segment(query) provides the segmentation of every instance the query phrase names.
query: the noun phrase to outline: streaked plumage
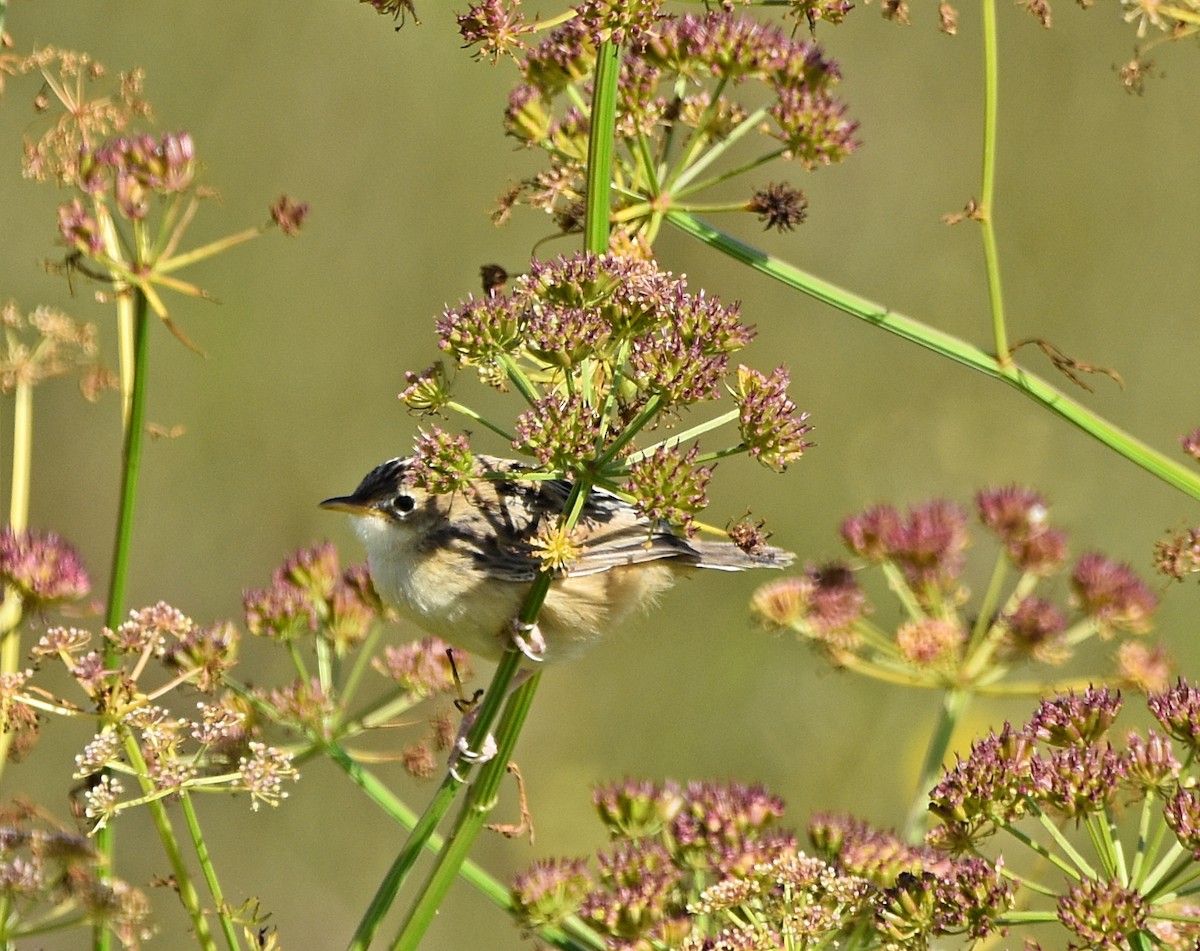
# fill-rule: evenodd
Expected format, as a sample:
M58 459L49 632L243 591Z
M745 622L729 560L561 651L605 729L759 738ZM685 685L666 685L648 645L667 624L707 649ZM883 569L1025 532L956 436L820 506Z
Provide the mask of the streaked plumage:
M424 629L483 657L496 658L511 644L511 626L542 563L535 540L561 513L572 486L564 480L478 479L470 492L434 495L405 482L412 459L397 457L371 470L351 495L325 500L324 507L350 512L356 532L365 545L375 586L382 597L413 617ZM725 570L787 566L793 555L769 546L749 554L731 543L688 539L675 534L667 523L653 523L616 495L597 489L590 493L578 528L580 554L553 581L538 621L549 660L571 655L639 605L650 605L672 582L679 569L706 568ZM529 470L514 461L482 456L478 460L484 473L515 473Z

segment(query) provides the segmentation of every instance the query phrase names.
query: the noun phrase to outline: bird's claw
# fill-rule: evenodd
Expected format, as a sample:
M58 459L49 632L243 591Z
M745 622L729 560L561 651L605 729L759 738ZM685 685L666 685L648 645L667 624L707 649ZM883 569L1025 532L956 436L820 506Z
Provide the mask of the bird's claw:
M547 647L545 640L537 624L513 620L511 627L510 635L513 646L528 659L536 663L544 662Z
M464 763L473 766L488 762L496 756L498 749L495 737L489 732L484 739L480 748L476 750L469 747L468 732L475 719L474 715L475 711L471 711L464 719L450 756L449 765L449 773L458 783L464 783L466 778L458 772L459 763Z

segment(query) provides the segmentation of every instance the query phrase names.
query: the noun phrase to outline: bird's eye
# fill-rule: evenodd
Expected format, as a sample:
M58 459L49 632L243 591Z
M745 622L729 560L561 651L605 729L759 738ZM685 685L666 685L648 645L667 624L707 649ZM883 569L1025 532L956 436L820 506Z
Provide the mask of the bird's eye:
M393 499L392 506L394 510L401 514L409 514L414 508L416 503L414 498L410 495L400 493Z

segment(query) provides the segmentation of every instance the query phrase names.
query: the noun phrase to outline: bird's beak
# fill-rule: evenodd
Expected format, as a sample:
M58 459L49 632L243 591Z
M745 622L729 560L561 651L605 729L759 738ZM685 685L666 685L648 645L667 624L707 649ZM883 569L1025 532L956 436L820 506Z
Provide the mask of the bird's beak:
M321 508L333 511L339 511L357 515L367 514L370 510L370 505L353 496L327 498L319 504Z

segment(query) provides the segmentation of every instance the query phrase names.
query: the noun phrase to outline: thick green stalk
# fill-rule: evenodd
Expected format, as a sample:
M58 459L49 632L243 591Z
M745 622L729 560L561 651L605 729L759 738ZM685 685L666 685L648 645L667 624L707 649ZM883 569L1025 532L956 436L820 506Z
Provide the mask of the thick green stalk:
M196 855L214 903L215 911L228 947L232 951L239 951L240 947L236 931L203 835L191 796L185 788L180 794L181 806Z
M928 793L941 773L943 761L955 728L960 721L971 698L968 691L953 689L943 695L937 726L929 741L920 777L918 781L913 803L906 823L905 837L908 842L918 844L923 842L928 814Z
M342 745L335 743L324 746L324 751L369 798L397 823L412 830L419 818L376 776L353 759ZM575 916L566 920L561 927L544 926L537 931L538 937L560 948L601 949L605 946L602 938ZM511 914L514 909L513 899L507 887L467 858L461 865L460 875L495 906ZM443 848L444 840L440 835L432 834L425 843L425 849L436 856Z
M540 675L538 672L511 695L497 732L498 754L485 764L463 803L460 815L436 863L433 871L410 910L409 914L391 947L395 951L415 951L436 914L478 834L495 804L501 779L504 775L522 725L530 708Z
M686 213L670 212L667 219L681 230L757 270L807 295L970 368L1006 383L1158 478L1196 499L1200 499L1200 476L1189 469L1108 422L1038 377L1012 364L1000 366L994 356L964 341L816 277L723 233Z
M133 365L128 396L122 457L121 490L105 624L114 631L121 622L124 612L124 603L132 541L132 527L145 425L146 382L149 341L149 312L147 299L140 291L132 290L134 297L134 322ZM112 825L106 825L96 833L97 850L105 857L107 869L112 867L114 840ZM101 925L97 925L93 932L94 951L110 951L113 936ZM114 646L106 642L105 651L106 665L112 670L118 663Z
M133 371L129 404L129 415L124 435L121 490L105 624L113 630L120 625L124 615L124 604L132 544L132 529L145 428L146 383L150 325L148 305L145 296L138 291L133 291L136 297L134 336ZM111 665L116 662L114 647L106 645L106 662Z
M996 359L1002 367L1011 365L1003 304L998 249L994 226L995 179L997 148L998 102L998 50L995 0L982 0L982 15L984 47L984 124L982 140L982 175L980 209L986 275L988 288Z
M205 951L216 951L216 944L202 907L191 875L183 858L183 854L168 815L164 801L160 798L150 798L146 805L173 873L173 887L190 919L197 944ZM143 793L148 795L154 792L154 786L147 777L149 768L136 741L131 737L127 737L124 744L126 755L137 774Z
M324 748L329 758L345 772L352 782L356 785L395 822L411 830L415 827L419 819L405 803L397 797L387 785L351 757L345 748L339 744L330 744ZM506 910L511 910L512 902L507 889L475 863L468 860L463 863L462 876L496 905ZM435 833L431 835L424 844L425 849L436 856L444 844L444 838Z
M436 863L406 917L393 947L417 947L454 879L458 875L470 847L495 801L495 795L539 681L535 675L510 696L496 734L499 753L483 766ZM609 203L617 81L620 63L620 47L604 42L598 52L592 112L592 131L589 147L588 189L585 216L585 249L594 253L603 253L608 249ZM349 951L365 950L422 849L426 847L463 781L449 772L378 889L353 938ZM514 651L504 655L467 735L468 749L481 750L523 656ZM535 624L550 586L551 576L542 572L532 584L518 619L522 624ZM592 485L586 480L578 480L573 487L564 512L578 514L580 498L585 498ZM471 764L460 761L457 772L464 777ZM574 524L569 515L567 529Z
M616 43L604 42L598 51L596 69L595 89L591 110L591 134L589 138L587 177L587 197L585 213L585 250L598 254L608 250L611 175L614 147L613 129L615 124L617 81L620 68L621 48Z
M14 418L12 476L10 503L9 525L16 534L27 530L29 512L33 414L32 410L33 383L26 379L19 379L16 385L14 395Z
M449 809L464 781L456 774L448 771L437 792L419 819L413 824L408 838L377 889L348 946L348 951L362 951L368 947L409 872L415 864L422 850L430 847L436 828ZM522 656L514 650L504 655L476 716L475 727L481 722L486 723L483 734L476 737L474 728L467 738L470 749L479 749L497 715ZM462 764L459 773L465 774L466 764Z
M16 534L25 531L28 525L32 444L32 383L28 380L18 380L14 395L13 451L10 502L9 528ZM21 660L21 639L18 629L23 613L23 603L19 593L12 585L5 585L0 613L0 673L13 674L19 669ZM0 733L0 777L5 767L14 737L14 732L4 728Z

